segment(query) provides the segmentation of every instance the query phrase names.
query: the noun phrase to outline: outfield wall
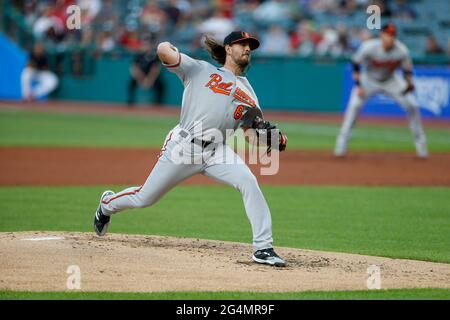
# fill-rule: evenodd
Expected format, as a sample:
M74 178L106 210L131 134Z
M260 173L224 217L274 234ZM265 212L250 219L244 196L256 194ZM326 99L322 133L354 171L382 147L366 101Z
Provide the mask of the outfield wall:
M272 58L257 57L248 73L248 77L256 92L263 108L295 110L328 111L339 111L343 87L343 62L333 61L315 61L311 59L301 59L270 57ZM131 57L123 57L119 59L100 59L96 61L94 71L91 76L79 77L68 75L62 79L60 88L55 96L60 99L120 102L125 102L129 77L128 69L131 61ZM183 86L178 78L163 68L163 79L166 85L165 103L172 105L179 105L181 101ZM140 90L139 98L140 102L151 101L152 95Z

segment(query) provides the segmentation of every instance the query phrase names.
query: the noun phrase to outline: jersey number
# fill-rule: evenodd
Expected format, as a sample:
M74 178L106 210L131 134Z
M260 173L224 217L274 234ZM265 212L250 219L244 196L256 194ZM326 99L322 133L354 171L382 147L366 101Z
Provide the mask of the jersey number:
M245 109L243 105L239 105L234 112L234 119L237 120L241 119L244 111Z

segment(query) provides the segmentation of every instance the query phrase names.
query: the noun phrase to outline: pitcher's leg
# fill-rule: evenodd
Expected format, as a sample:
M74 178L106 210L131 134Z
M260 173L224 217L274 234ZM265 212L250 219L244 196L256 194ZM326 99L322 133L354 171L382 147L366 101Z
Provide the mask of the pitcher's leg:
M131 208L141 208L150 206L158 201L162 196L179 183L185 179L199 172L201 168L199 165L181 164L175 164L163 156L158 161L152 170L145 183L139 187L132 187L104 198L101 205L102 213L108 216L115 213Z
M364 103L366 99L359 96L355 86L352 91L348 105L345 111L344 119L339 133L337 138L334 152L335 156L342 156L346 155L348 142L351 137L351 132L354 125L359 112Z
M246 212L252 228L253 236L253 241L254 251L267 248L272 248L273 239L272 238L272 222L269 208L263 195L260 189L257 181L255 177L248 167L243 163L238 164L217 164L209 166L205 169L204 174L222 183L228 184L241 192L243 199Z

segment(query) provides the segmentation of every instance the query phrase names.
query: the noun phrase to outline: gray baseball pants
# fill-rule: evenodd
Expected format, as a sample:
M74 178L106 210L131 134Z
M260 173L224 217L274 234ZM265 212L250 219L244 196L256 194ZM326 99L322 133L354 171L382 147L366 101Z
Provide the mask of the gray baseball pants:
M242 194L245 209L252 228L253 236L253 246L255 251L260 249L271 248L273 243L272 234L272 226L270 210L261 191L256 178L242 159L227 145L223 143L212 144L205 148L191 142L192 138L186 131L176 126L167 136L157 162L145 182L142 186L128 188L103 199L101 206L102 212L106 215L111 215L132 208L143 208L153 205L175 186L186 179L196 174L202 174L212 178L219 182L232 186Z

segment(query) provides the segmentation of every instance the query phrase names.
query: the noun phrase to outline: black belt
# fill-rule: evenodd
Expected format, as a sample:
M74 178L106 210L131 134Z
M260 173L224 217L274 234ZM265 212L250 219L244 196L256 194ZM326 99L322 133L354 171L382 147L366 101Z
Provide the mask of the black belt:
M191 141L192 143L197 144L197 145L203 147L201 148L205 148L213 142L211 141L205 141L195 138L194 137Z

